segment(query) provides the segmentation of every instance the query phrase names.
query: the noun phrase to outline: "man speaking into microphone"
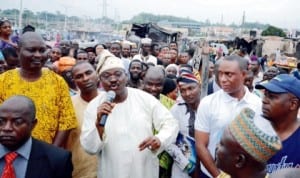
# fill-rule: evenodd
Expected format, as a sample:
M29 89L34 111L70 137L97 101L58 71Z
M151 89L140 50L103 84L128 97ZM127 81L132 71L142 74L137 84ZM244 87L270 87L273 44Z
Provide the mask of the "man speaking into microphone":
M103 88L106 92L101 93L89 103L85 112L80 139L82 147L90 154L97 154L99 160L98 173L98 177L103 178L158 178L158 173L159 163L157 155L170 144L175 141L178 131L178 124L169 111L165 107L161 105L159 101L149 94L137 89L126 87L127 80L128 80L123 63L119 58L112 56L106 56L99 61L97 71ZM154 136L154 130L159 132Z

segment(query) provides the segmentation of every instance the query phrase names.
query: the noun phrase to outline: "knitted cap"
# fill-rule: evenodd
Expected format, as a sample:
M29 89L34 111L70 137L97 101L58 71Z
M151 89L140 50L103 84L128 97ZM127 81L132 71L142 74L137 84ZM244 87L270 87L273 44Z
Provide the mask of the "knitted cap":
M106 56L99 61L97 68L97 70L96 70L99 76L105 71L111 69L116 68L120 68L125 70L124 64L123 63L121 59L117 57L108 55L109 56Z
M198 83L199 85L199 82L195 76L192 71L188 70L190 69L186 67L181 67L179 72L179 76L177 80L178 84L191 83Z
M240 113L231 123L228 127L233 136L242 148L256 160L263 163L270 159L276 152L280 150L282 146L279 138L272 127L269 123L267 124L263 121L268 122L263 118L255 118L255 112L249 108L244 108Z

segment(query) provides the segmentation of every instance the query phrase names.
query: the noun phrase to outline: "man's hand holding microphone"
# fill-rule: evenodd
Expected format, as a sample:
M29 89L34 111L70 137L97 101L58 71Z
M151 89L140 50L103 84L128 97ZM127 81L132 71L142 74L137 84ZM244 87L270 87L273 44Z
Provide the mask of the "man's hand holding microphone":
M115 105L115 103L113 103L113 99L114 100L116 95L114 91L108 91L106 101L101 104L97 109L97 117L96 122L95 124L101 139L103 139L104 128L105 126L108 115L110 114Z
M116 103L113 102L114 98L115 100L116 94L114 91L108 91L106 101L101 104L98 106L97 111L97 117L96 122L95 124L101 139L103 139L103 135L106 122L108 115L109 115L116 104ZM160 148L161 144L160 140L155 136L150 136L141 142L138 147L140 151L144 150L146 148L151 149L149 150L154 151Z

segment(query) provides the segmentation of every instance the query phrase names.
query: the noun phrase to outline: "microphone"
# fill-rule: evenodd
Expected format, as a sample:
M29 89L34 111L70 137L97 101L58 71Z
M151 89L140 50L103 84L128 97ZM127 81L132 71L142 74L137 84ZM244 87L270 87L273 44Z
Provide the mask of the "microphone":
M110 91L107 92L107 94L106 98L107 96L106 100L107 102L111 102L115 99L116 95L116 94L115 92L110 90ZM100 126L104 127L108 116L109 115L105 114L103 116L102 114L99 124Z

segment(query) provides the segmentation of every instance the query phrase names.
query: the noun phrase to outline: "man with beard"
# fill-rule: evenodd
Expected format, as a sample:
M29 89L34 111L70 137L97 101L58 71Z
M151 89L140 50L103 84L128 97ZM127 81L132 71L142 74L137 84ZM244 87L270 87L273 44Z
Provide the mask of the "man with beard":
M143 62L147 63L151 63L155 65L157 65L157 58L152 55L151 54L151 46L152 40L149 38L143 38L141 41L141 47L142 51L141 54L139 54L135 55L133 59L138 59L142 61Z
M93 66L87 61L81 61L74 65L71 72L72 74L72 78L78 88L79 88L80 92L72 97L72 101L79 126L71 131L66 146L68 150L72 151L72 161L74 165L73 178L79 178L84 177L95 178L97 175L97 157L87 154L83 149L80 144L80 140L79 139L81 131L81 127L83 122L84 112L89 102L93 99L100 93L97 88L98 84L98 78L95 70Z
M99 160L98 173L98 177L105 178L122 178L126 177L135 178L158 178L158 160L157 155L166 147L174 141L178 131L178 124L169 111L163 106L152 96L138 89L126 87L127 79L124 66L121 60L113 56L110 56L100 61L97 70L102 85L105 92L100 94L89 103L85 112L80 140L81 144L88 153L97 154ZM109 93L115 93L115 97L111 101L107 100ZM154 129L158 132L155 134Z
M62 40L61 42L60 40L59 47L61 51L61 57L68 56L69 56L71 47L71 42L66 40Z
M300 122L297 116L299 110L300 104L300 81L296 78L290 75L286 74L281 74L267 82L263 82L257 85L256 88L265 90L264 94L262 110L263 112L263 117L269 120L277 133L281 140L283 145L283 149L276 153L272 158L268 160L267 171L270 173L288 167L299 168L300 164L300 156L299 152L300 142Z
M137 88L142 89L143 85L141 84L143 84L143 80L141 80L142 66L142 64L140 60L132 60L129 66L129 75L130 73L128 84L127 82L127 86L134 88Z
M69 134L70 130L77 127L77 122L71 100L68 91L68 87L64 80L55 73L46 68L42 68L47 59L47 52L45 43L41 36L35 32L26 32L20 39L18 52L20 61L20 67L9 71L0 75L0 101L1 103L12 95L23 95L28 96L35 102L37 109L37 117L39 121L33 131L33 137L57 146L64 147Z

